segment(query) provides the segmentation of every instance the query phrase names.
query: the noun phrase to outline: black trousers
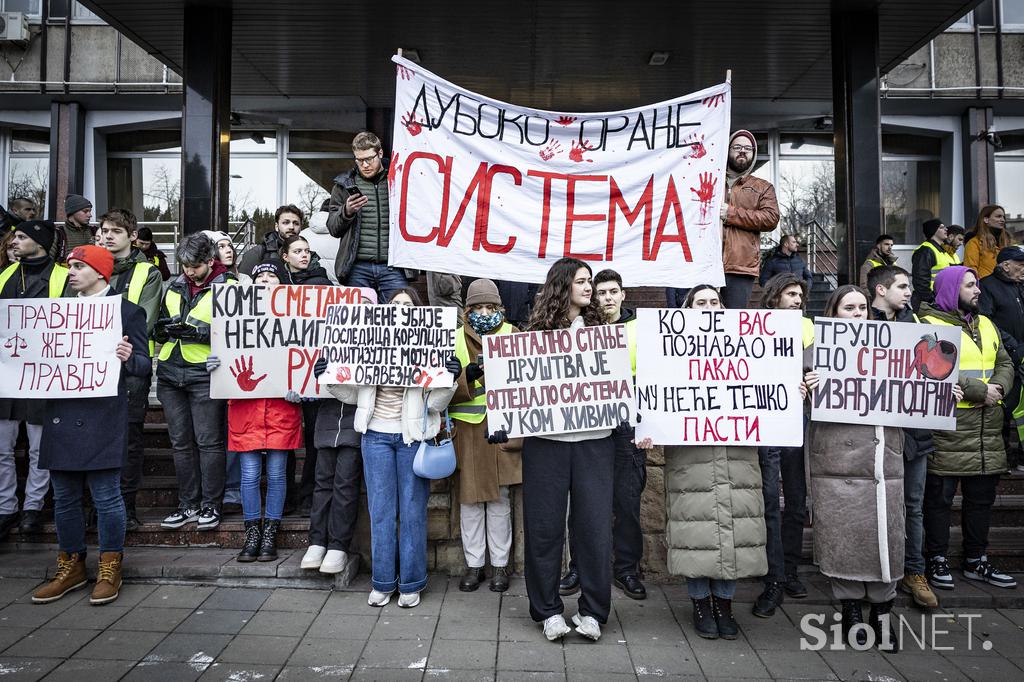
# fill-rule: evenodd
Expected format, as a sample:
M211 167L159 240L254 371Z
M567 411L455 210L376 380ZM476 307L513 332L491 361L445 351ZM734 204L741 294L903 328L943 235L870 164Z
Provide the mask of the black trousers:
M127 455L121 470L121 492L127 506L134 507L136 494L143 478L144 450L144 424L146 411L148 406L152 376L144 377L126 377L128 397Z
M963 536L963 558L977 559L986 553L991 517L991 510L995 500L999 474L968 476L942 476L929 473L926 480L923 507L925 539L924 544L924 554L926 559L937 556L946 556L949 548L951 507L959 483L963 499L961 515L961 528Z
M565 611L558 591L565 534L566 511L570 500L572 508L572 530L577 542L576 560L580 569L581 591L578 606L580 615L591 616L604 625L607 621L611 598L611 550L612 510L615 446L610 437L576 442L563 442L537 438L525 438L522 452L525 553L525 577L532 619L539 622Z
M613 575L620 578L629 575L639 576L643 549L643 538L640 518L642 493L646 485L646 452L635 447L632 441L634 436L633 431L623 434L614 433L612 437L615 447L614 472L612 541L613 545ZM570 570L579 570L576 560L576 539L572 529L572 520L570 512L569 526Z
M304 466L299 487L298 501L303 501L312 497L315 485L318 454L318 450L315 445L315 429L317 416L319 408L319 401L303 402L302 405L304 428L304 441L305 453Z
M764 579L765 583L786 581L788 577L796 575L802 554L803 530L807 518L806 505L807 490L804 466L804 452L802 447L772 447L758 447L759 461L762 477L762 490L765 509L766 545L768 572ZM785 502L785 508L781 505L780 490ZM781 488L779 483L780 475L782 479Z
M352 447L320 448L316 459L315 486L313 491L310 517L309 544L323 546L329 549L350 552L359 510L359 499L362 476L362 460L360 448Z

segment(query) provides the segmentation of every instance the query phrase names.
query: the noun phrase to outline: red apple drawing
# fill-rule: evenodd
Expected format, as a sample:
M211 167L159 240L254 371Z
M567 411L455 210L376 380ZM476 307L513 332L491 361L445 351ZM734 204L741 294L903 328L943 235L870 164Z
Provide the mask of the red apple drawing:
M935 380L944 380L950 375L957 362L957 350L955 345L947 341L939 341L934 333L923 336L921 341L916 344L914 349L920 371L925 377Z

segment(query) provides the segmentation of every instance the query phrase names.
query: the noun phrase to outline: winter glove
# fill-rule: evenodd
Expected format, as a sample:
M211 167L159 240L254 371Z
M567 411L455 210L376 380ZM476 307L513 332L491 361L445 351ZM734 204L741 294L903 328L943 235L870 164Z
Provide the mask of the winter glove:
M630 435L633 429L632 425L627 421L621 421L613 430L613 434L621 436Z
M212 372L221 366L221 361L219 357L212 355L207 357L205 365L208 372Z
M175 324L180 321L180 317L166 317L164 318L160 318L156 321L153 332L153 336L154 340L160 343L164 343L169 340L169 336L167 332L167 325Z
M314 365L313 369L314 377L318 379L320 378L320 376L326 372L328 365L328 361L324 357L318 358Z
M487 440L488 443L494 445L507 443L509 440L508 433L502 429L494 432L488 435Z
M462 372L462 366L458 359L453 356L445 362L445 368L453 377L453 382L456 381Z
M288 402L293 403L298 403L302 402L302 398L297 392L293 390L289 390L286 394L284 399Z
M166 330L169 337L187 341L196 341L201 342L205 340L206 335L193 325L181 322L173 324L167 325Z
M484 373L483 369L478 363L469 363L465 369L465 373L467 382L471 383L480 379Z

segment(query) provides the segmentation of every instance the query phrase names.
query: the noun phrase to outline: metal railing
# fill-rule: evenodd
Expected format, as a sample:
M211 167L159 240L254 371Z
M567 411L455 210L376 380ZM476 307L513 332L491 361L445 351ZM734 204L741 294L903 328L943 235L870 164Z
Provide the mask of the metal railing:
M828 229L824 227L816 220L811 220L802 225L803 230L807 235L808 264L812 272L823 275L833 290L838 286L839 256L837 243Z
M154 243L163 250L168 262L168 266L172 273L177 273L175 249L182 235L179 221L140 221L137 226L149 228L152 232ZM250 219L243 221L230 221L228 233L232 240L239 255L255 241L255 223Z

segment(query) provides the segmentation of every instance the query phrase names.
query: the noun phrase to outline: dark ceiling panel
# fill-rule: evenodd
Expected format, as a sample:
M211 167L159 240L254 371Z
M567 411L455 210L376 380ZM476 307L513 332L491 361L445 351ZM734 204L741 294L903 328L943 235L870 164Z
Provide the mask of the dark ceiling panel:
M735 97L757 99L830 99L830 3L820 0L701 2L694 0L639 0L619 6L587 0L527 1L500 6L474 1L368 3L331 0L241 0L234 3L232 92L236 95L279 95L296 96L357 95L371 107L392 105L395 73L388 59L398 46L418 49L424 66L444 77L489 96L543 108L592 110L634 106L664 99L720 82L732 67ZM879 5L882 70L890 69L980 0L833 0L845 8ZM184 0L88 0L84 3L179 73L181 69ZM650 67L646 61L656 49L672 53L666 66Z

